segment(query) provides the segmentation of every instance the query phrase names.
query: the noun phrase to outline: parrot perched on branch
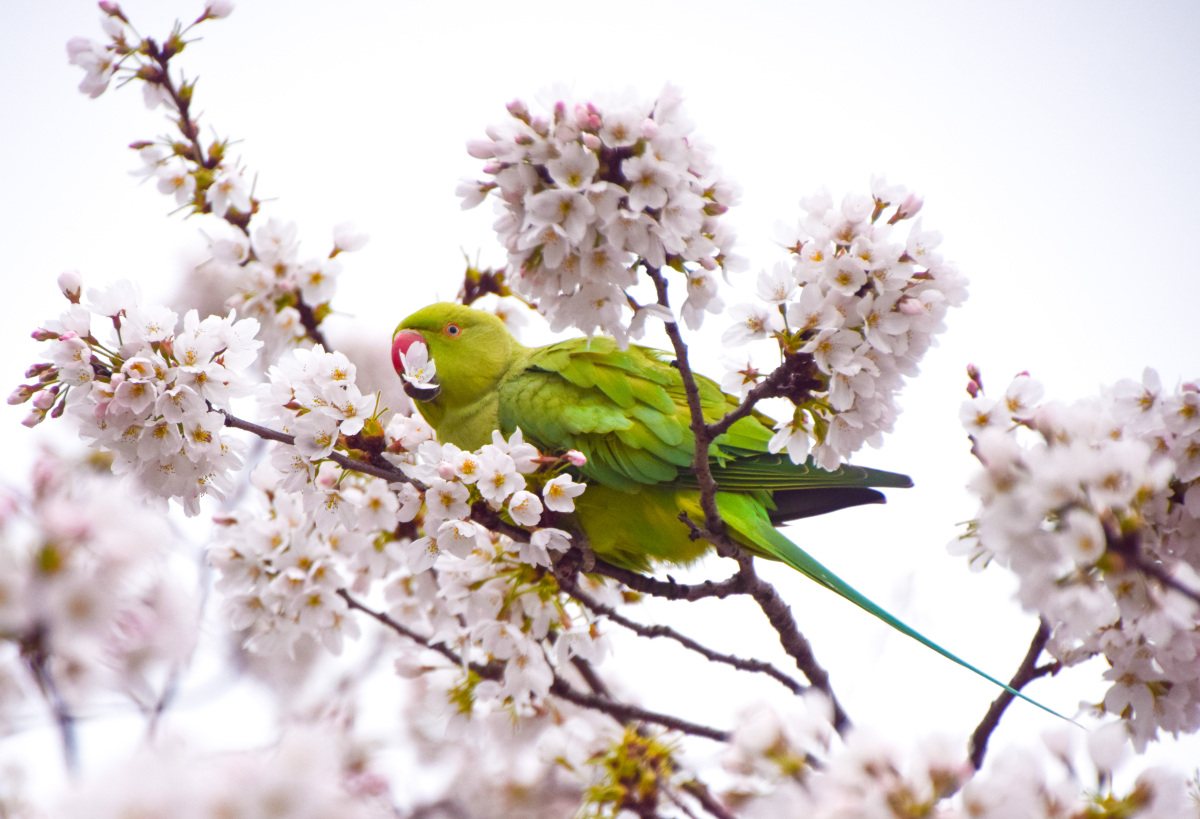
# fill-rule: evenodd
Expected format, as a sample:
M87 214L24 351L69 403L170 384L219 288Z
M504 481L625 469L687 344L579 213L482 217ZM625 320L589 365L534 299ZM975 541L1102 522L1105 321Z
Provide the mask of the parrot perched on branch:
M441 441L471 451L491 442L494 429L508 437L517 429L545 455L581 451L587 462L576 469L588 487L575 501L575 519L596 555L615 565L644 572L657 563L688 564L712 548L705 539L693 539L680 514L703 527L705 520L693 464L696 449L681 375L666 352L633 345L622 351L610 337L578 338L534 348L521 345L497 316L450 302L428 306L403 320L393 336L392 355L397 372L404 376L404 356L414 344L425 344L437 371L433 383L404 386ZM775 529L778 523L885 500L877 488L911 487L908 476L849 465L830 472L767 451L774 422L756 411L733 424L709 446L709 464L718 487L715 503L732 539L755 556L781 561L938 653L1041 708L1046 708L945 650L867 599ZM714 424L740 403L707 378L696 376L705 422Z

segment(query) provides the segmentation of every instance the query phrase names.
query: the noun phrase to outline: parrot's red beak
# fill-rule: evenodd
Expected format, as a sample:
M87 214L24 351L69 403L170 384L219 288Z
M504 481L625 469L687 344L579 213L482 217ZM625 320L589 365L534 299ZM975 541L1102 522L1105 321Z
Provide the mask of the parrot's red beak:
M394 336L392 346L392 362L395 370L401 376L405 393L415 400L422 401L433 401L440 393L440 387L436 381L416 383L405 377L406 373L403 358L414 344L418 344L423 347L428 348L426 340L420 333L410 330L404 330L399 332Z
M394 368L398 374L403 375L404 371L401 355L407 352L410 346L414 343L426 344L425 339L420 333L409 330L404 330L397 333L393 339L391 355Z

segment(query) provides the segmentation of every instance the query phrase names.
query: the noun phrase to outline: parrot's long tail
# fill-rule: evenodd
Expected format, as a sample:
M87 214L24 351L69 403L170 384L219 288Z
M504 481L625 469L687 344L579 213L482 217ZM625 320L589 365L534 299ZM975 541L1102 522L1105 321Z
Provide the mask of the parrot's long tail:
M747 496L730 493L717 493L718 510L729 525L752 545L754 550L785 563L836 594L866 611L898 631L912 638L946 658L1002 688L1013 695L1055 716L1068 721L1073 721L960 658L915 630L864 596L775 529L763 508Z

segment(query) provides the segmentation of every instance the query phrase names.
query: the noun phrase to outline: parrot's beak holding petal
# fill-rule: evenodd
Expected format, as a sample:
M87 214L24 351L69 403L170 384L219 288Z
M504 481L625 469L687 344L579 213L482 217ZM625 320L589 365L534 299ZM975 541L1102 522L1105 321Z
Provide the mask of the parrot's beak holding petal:
M411 383L406 381L403 385L403 389L409 397L419 401L426 402L434 400L440 393L440 386L435 383L431 384L427 387L420 387Z
M420 333L409 330L403 330L394 335L392 347L392 362L396 371L402 378L404 391L413 399L421 401L432 401L440 392L440 386L436 380L434 362L428 358L428 347L424 338ZM410 373L409 368L416 370Z

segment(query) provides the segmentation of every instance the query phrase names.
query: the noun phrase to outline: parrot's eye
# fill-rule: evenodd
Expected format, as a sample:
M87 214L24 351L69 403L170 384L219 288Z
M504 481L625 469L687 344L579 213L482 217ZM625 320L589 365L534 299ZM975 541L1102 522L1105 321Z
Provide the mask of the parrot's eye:
M443 329L443 333L451 338L458 337L462 331L458 324L452 322L445 325Z

